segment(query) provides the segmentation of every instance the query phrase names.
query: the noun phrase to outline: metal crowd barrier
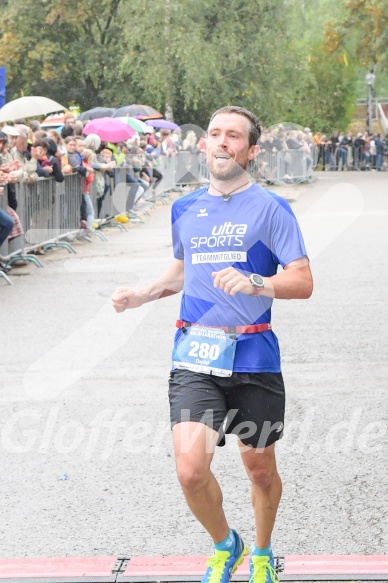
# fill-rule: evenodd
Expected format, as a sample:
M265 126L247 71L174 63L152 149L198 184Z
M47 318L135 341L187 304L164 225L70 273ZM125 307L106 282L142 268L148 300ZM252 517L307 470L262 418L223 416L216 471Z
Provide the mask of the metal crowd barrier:
M176 186L176 175L177 157L180 154L172 156L160 156L158 160L159 160L159 165L156 167L163 176L163 177L156 189L157 199L164 201L166 197L165 194L177 187Z
M117 167L108 172L103 171L100 173L104 180L105 185L103 190L99 187L95 175L95 180L91 183L90 194L94 209L95 219L99 229L109 226L125 230L122 224L115 219L121 215L125 214L131 222L144 222L140 216L145 213L151 204L150 202L142 206L146 208L138 208L135 212L134 204L138 189L142 185L132 183L127 180L127 176L129 175L135 178L133 169L129 167ZM95 230L94 234L98 234Z
M48 248L59 246L67 248L71 252L75 252L67 241L62 240L79 231L80 225L82 195L84 179L77 174L65 176L64 182L57 184L53 178L41 179L34 183L15 183L16 197L18 204L16 211L23 228L23 233L3 244L1 248L1 254L7 258L10 265L19 258L32 262L41 267L41 263L35 256L30 253L39 247ZM4 194L1 198L2 209L7 210L7 188L5 188Z
M249 171L255 180L264 180L269 183L276 184L286 184L304 182L308 182L312 180L313 171L315 167L318 155L316 147L311 147L311 154L309 155L302 150L287 150L275 151L261 150L259 154L250 165Z
M23 234L3 244L0 249L0 254L7 258L9 265L21 258L42 266L41 262L31 252L40 247L44 249L62 246L70 252L75 252L70 243L81 229L81 209L84 180L78 173L65 176L64 182L56 183L53 178L41 179L34 183L21 183L15 184L18 205L17 212L24 230ZM182 151L172 156L160 156L157 168L163 177L159 184L146 192L153 192L153 201L142 200L134 208L134 201L138 187L128 181L128 175L134 176L132 168L118 167L108 173L104 172L105 189L103 193L97 187L97 179L91 183L90 194L94 207L96 223L99 229L106 225L126 229L121 223L116 221L119 215L125 214L131 222L143 222L141 215L148 212L155 200L165 201L171 190L188 186L195 187L209 182L209 171L206 164L206 158L200 153ZM277 152L261 151L258 157L250 164L249 171L256 181L264 180L268 183L287 183L307 181L311 179L318 153L313 149L310 157L300 150L290 150ZM7 212L7 187L4 185L4 195L0 196L0 207ZM93 234L105 239L100 230L94 230Z
M192 153L188 151L180 151L175 158L175 184L178 186L197 184L201 182L203 177L202 172L202 155L199 151L196 153Z

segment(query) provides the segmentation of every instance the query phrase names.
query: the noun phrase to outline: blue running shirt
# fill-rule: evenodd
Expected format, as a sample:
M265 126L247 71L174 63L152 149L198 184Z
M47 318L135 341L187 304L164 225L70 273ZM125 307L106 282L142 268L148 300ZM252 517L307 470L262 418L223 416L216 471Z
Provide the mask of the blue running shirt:
M283 267L292 261L307 255L298 223L288 203L280 197L255 184L232 196L227 202L220 196L210 195L206 187L177 199L172 206L172 233L175 259L184 260L184 286L180 310L180 320L210 326L237 326L271 322L272 298L257 296L253 297L239 292L233 297L214 287L212 273L232 266L245 275L255 273L269 277L276 274L279 264ZM238 337L233 372L280 372L280 353L276 335L271 330L263 333L243 334ZM175 341L179 339L183 331L177 330Z

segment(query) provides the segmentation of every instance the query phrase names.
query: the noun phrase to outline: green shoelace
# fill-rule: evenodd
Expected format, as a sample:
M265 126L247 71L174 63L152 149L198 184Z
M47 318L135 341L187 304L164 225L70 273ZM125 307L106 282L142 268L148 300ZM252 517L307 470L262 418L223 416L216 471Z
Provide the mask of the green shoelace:
M217 551L217 549L209 559L207 563L207 567L211 567L212 569L210 576L207 583L218 583L221 579L225 566L226 562L229 558L231 554L227 551Z
M253 566L253 574L250 579L249 583L266 583L268 572L272 583L279 583L279 579L277 573L274 568L270 565L269 560L269 556L265 556L253 555L251 558Z

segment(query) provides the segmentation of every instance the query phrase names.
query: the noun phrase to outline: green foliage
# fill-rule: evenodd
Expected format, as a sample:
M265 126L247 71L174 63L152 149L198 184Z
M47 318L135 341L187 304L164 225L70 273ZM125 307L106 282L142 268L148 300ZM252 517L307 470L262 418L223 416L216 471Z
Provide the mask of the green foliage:
M331 48L326 52L328 41L324 36L325 24L329 19L341 21L350 9L348 5L367 4L388 5L388 0L232 0L225 2L218 0L101 0L97 3L93 0L26 0L22 3L0 0L2 12L2 31L0 35L0 62L7 66L8 100L19 97L21 93L46 95L66 105L77 103L83 110L97 105L118 106L135 102L150 104L164 112L167 103L171 106L178 123L194 123L205 128L211 112L226 104L239 104L256 112L266 126L286 120L319 130L336 127L344 129L350 117L354 96L357 58L337 41L341 36L332 24ZM347 54L348 66L343 60Z
M115 67L117 63L117 55L121 46L122 16L120 12L122 0L100 0L97 11L94 0L67 0L65 4L60 0L41 0L39 4L34 0L24 0L23 3L7 2L3 10L2 25L3 33L0 39L0 60L7 64L8 88L8 100L18 97L21 93L45 95L66 104L73 102L79 103L83 107L100 104L107 100L114 99Z

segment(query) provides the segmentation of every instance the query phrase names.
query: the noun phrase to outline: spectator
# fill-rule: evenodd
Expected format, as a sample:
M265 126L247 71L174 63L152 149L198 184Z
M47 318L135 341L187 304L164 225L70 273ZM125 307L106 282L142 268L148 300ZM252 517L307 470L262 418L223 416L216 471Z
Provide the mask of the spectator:
M41 126L39 121L35 119L33 119L29 121L29 125L31 129L32 135L31 137L35 139L37 139L36 132L41 130Z
M63 126L65 127L69 126L73 128L74 128L76 123L75 116L71 111L67 111L64 113L63 122Z
M14 183L22 178L18 178L18 172L21 167L21 162L18 160L14 160L8 148L8 141L7 136L3 131L0 134L0 176L1 183L8 184L8 206L16 212L17 206L17 201Z
M194 131L190 129L183 141L183 142L182 146L183 150L188 151L194 154L195 153L199 153L199 149L197 143L197 137Z
M47 137L51 139L56 143L57 147L56 156L58 159L62 167L62 156L68 153L64 142L59 132L55 130L49 130L48 133L47 131L48 135Z
M31 155L32 159L36 160L37 166L37 173L40 178L50 178L53 172L53 168L51 163L47 157L47 143L42 140L36 140L31 147Z
M358 170L360 170L362 166L363 162L363 152L365 144L365 140L364 140L362 132L359 132L356 137L354 141L354 168Z
M147 163L146 167L152 181L153 199L156 195L156 189L162 180L163 176L161 172L156 167L160 162L159 158L160 156L160 141L156 138L154 142L154 147L149 145L144 141L140 143L140 146L145 153Z
M198 142L198 147L203 156L206 156L207 143L206 132L204 132L201 136Z
M174 145L174 150L177 152L181 150L183 146L182 139L182 132L179 128L175 130L174 129L171 135L171 139Z
M330 137L327 143L327 147L329 152L329 162L330 166L329 170L334 171L332 170L337 170L336 160L336 156L337 148L339 143L339 139L338 134L340 133L336 130L335 130Z
M68 137L74 137L74 127L75 123L74 116L72 116L73 120L70 120L70 123L66 122L64 124L61 131L61 136L64 140Z
M341 165L341 171L347 169L348 147L347 149L348 142L347 138L344 134L344 132L340 132L338 136L338 143L336 151L336 169L339 169Z
M111 172L115 165L115 161L108 162L108 163L102 160L100 161L97 157L96 151L100 148L101 140L97 134L89 134L84 141L84 149L92 149L93 155L89 162L90 167L95 171L95 178L97 202L97 216L99 217L102 206L103 199L109 191L110 187L109 180L109 176L105 173Z
M82 194L82 198L81 219L86 221L86 227L89 232L93 231L92 230L95 217L93 204L90 195L90 186L94 179L94 171L91 165L93 161L94 154L92 150L83 148L83 163L87 170L85 181L84 193Z
M46 138L48 134L47 133L46 131L42 130L38 130L34 132L32 136L32 142L36 141L37 140Z
M371 137L367 131L363 134L364 144L362 155L363 163L362 162L361 170L365 170L370 169L371 156L370 151L370 145Z
M375 166L377 171L381 171L382 169L383 164L384 148L384 144L382 140L381 139L381 133L377 134L375 138L376 156L376 162Z
M14 226L14 222L12 218L4 211L0 208L0 249L4 242L10 234ZM0 270L7 274L12 268L6 264L7 259L0 255ZM0 196L4 194L4 188L0 186Z
M15 171L14 176L16 182L27 180L28 183L34 182L38 179L37 168L37 161L31 157L28 147L28 138L30 131L27 126L19 125L15 126L20 135L16 137L15 146L11 151L12 156L14 160L18 160L20 163L20 169Z
M315 139L318 149L318 151L317 166L320 162L322 166L322 171L325 171L326 161L326 146L327 138L324 134L318 133L315 135Z
M52 176L56 182L63 182L65 178L61 170L61 163L56 155L58 150L57 145L54 140L50 138L46 138L43 140L47 146L46 155L49 162L51 163L53 171L52 172Z
M15 123L14 126L17 132L27 140L27 143L31 143L32 133L31 129L25 124L19 124Z
M20 235L24 232L19 218L16 212L17 204L16 195L12 181L14 181L14 172L19 169L20 165L19 161L9 158L7 149L8 143L8 137L4 132L0 132L0 183L8 185L8 199L7 214L2 210L0 218L0 245L8 238L9 241ZM12 267L21 267L27 265L26 261L20 259L12 262ZM11 269L5 263L5 259L1 257L2 271L7 272ZM4 194L4 188L0 184L0 195Z
M370 168L373 170L377 169L376 168L376 157L377 151L376 146L375 139L374 135L371 135L369 140L369 144L370 164Z
M82 121L78 120L75 122L74 129L74 136L79 137L81 137L83 134L84 125Z
M6 125L0 130L8 136L8 148L11 149L16 146L16 139L20 134L16 129L15 127L8 125Z
M346 146L347 152L347 168L353 168L354 163L354 159L353 156L354 156L353 147L354 142L353 135L351 131L349 131L344 139L342 143Z
M171 138L171 132L168 130L164 129L160 131L161 145L161 151L162 155L169 156L171 156L176 153L175 146L174 148L174 143Z
M79 136L75 138L76 144L75 152L78 153L79 156L81 161L83 161L84 155L83 157L84 147L84 137Z
M82 161L81 155L76 150L77 143L75 138L70 136L65 139L65 145L67 150L67 154L62 157L62 172L65 174L70 174L75 171L81 176L85 177L87 172L85 167L83 166Z

